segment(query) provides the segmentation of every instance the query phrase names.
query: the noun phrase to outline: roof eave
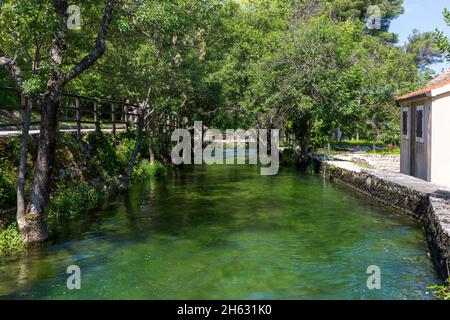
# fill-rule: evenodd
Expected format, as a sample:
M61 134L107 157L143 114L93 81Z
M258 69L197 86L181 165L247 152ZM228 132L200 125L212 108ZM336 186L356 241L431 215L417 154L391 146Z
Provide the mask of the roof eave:
M432 92L430 91L429 91L415 95L403 98L404 97L400 97L396 99L396 101L398 105L402 102L403 102L420 99L427 98L431 97L432 96Z
M446 94L450 92L450 85L448 84L442 87L438 88L437 88L431 91L431 97L436 97L441 95Z

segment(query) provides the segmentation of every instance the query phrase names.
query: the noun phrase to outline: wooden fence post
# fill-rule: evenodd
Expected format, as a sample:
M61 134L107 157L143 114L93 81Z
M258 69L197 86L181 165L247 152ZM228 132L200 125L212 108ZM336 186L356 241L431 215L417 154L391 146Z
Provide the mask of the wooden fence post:
M64 118L67 119L69 118L69 116L70 102L68 96L65 100L66 100L66 108L64 112Z
M113 136L116 137L116 109L115 104L111 104L111 114L112 120L113 132Z
M129 128L129 117L128 115L129 111L128 100L127 100L125 105L124 108L125 115L124 116L124 120L126 124L126 129L128 132Z
M77 130L77 139L80 140L81 138L81 107L80 98L76 97L78 98L75 98L76 102L76 112Z
M95 127L97 132L100 132L100 124L98 118L98 108L97 101L94 101L94 106L93 104L94 110L94 117Z

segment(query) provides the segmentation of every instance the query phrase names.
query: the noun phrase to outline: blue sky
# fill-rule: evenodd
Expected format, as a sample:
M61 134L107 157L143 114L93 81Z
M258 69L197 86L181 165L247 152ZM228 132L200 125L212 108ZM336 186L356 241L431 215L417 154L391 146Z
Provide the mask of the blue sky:
M433 31L437 28L445 32L450 37L450 28L443 22L442 10L447 7L450 10L450 0L404 0L405 13L391 23L390 31L399 34L399 45L403 44L407 41L408 35L411 35L413 29L417 29L423 32L426 31ZM439 73L441 70L450 68L450 63L436 64L432 67Z

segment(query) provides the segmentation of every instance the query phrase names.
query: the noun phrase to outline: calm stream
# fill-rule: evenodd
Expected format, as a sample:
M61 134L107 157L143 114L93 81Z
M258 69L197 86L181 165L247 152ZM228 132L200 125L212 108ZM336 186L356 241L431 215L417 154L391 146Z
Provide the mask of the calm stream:
M316 176L301 175L292 169L281 169L277 176L260 176L257 166L202 166L171 173L164 180L153 179L146 184L134 186L129 194L118 196L84 217L61 222L53 227L54 242L20 255L0 258L0 298L25 299L380 299L432 299L427 288L437 277L431 261L428 257L421 227L408 217L385 208L343 187ZM81 290L68 290L66 286L66 267L77 264L81 269ZM382 290L368 290L366 269L371 265L379 265L382 273Z

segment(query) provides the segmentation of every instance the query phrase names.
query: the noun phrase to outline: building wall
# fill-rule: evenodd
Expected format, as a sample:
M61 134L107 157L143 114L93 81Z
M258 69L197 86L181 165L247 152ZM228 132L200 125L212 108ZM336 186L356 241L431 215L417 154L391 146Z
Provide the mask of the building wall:
M432 99L428 99L426 100L420 100L412 102L412 106L414 110L413 117L412 121L414 121L414 130L412 138L414 139L415 143L415 152L416 156L415 161L415 174L414 176L422 180L431 181L431 132L432 128L431 119L432 121L431 112ZM415 110L419 105L424 105L424 111L423 142L417 141L416 137L415 126Z
M401 141L400 143L401 155L400 168L400 172L407 175L410 175L410 152L409 137L404 137L403 134L403 113L402 113L404 108L408 108L409 112L409 116L411 116L411 108L410 110L411 105L410 102L403 102L405 103L401 103L400 108L401 112L400 113Z
M409 128L407 137L403 136L403 122L401 118L401 173L414 176L421 179L429 181L431 180L431 132L432 128L431 105L431 98L426 98L405 102L401 104L401 112L404 108L408 108L409 112L409 121L408 119ZM423 141L417 141L416 136L416 108L419 106L424 106ZM402 117L402 112L400 116Z
M450 93L447 93L433 98L432 115L432 135L431 164L431 181L438 184L450 185Z

